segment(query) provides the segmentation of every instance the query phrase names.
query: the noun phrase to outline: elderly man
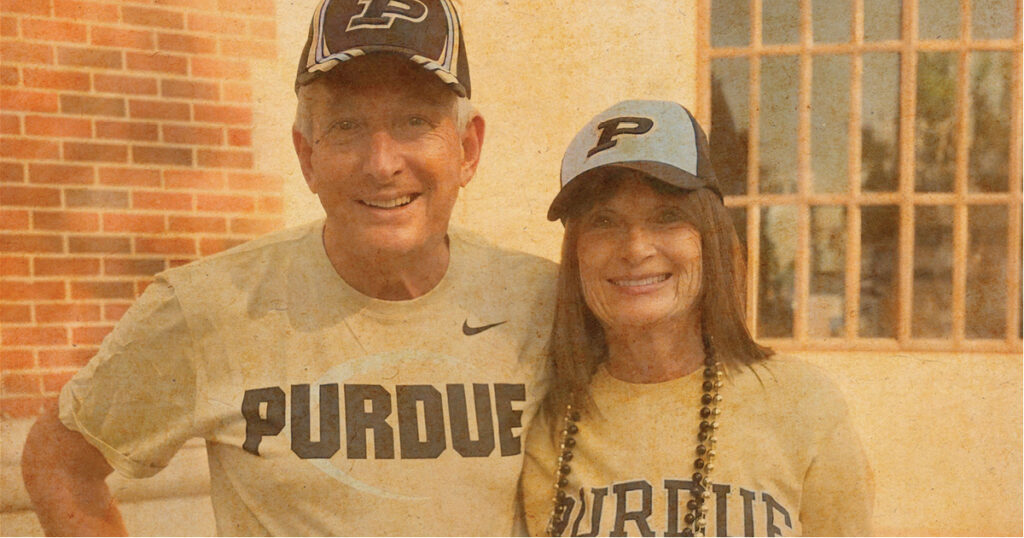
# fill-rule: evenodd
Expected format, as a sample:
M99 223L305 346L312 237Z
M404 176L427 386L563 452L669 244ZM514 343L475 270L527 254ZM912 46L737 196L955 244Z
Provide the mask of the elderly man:
M316 9L296 80L299 104L292 137L304 176L326 211L326 220L273 234L204 260L160 274L104 342L98 355L62 390L58 409L42 417L29 435L23 465L27 485L47 533L118 534L125 530L103 479L114 469L133 478L158 473L188 438L204 438L208 450L212 497L219 533L251 535L506 535L513 532L522 455L521 435L543 395L547 367L543 357L553 283L553 264L531 256L504 251L447 229L455 198L475 173L484 136L484 119L469 105L470 81L458 18L449 0L323 0Z

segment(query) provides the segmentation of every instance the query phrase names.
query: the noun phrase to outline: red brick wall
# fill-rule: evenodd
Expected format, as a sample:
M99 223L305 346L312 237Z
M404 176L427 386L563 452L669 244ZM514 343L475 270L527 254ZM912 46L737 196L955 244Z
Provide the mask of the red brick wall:
M281 226L281 178L261 174L255 169L252 142L254 65L276 59L274 0L1 0L0 5L0 328L0 412L5 417L31 417L96 350L102 339L157 272L224 249Z

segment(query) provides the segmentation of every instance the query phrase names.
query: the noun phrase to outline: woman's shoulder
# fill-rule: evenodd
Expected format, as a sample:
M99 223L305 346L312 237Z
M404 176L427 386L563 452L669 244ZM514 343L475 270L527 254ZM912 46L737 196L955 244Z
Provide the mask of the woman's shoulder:
M832 378L822 368L795 357L784 355L775 355L748 366L740 366L732 372L735 384L738 388L760 391L771 407L782 412L833 418L846 413L846 403L842 392Z

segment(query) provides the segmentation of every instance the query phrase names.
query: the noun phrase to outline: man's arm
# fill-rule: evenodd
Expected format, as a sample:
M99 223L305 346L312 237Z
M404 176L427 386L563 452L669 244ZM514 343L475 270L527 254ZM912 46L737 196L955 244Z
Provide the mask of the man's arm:
M121 515L104 479L113 471L99 450L89 444L81 434L65 427L60 420L55 406L51 406L35 423L28 434L22 459L22 471L25 484L45 533L50 536L58 535L107 536L127 534Z

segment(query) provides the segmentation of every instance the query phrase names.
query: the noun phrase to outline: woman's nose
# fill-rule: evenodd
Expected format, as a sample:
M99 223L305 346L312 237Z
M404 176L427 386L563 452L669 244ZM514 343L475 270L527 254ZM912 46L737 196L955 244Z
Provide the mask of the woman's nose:
M623 257L629 262L633 264L641 262L654 254L656 250L654 246L652 234L642 226L631 226L628 230L622 250Z

